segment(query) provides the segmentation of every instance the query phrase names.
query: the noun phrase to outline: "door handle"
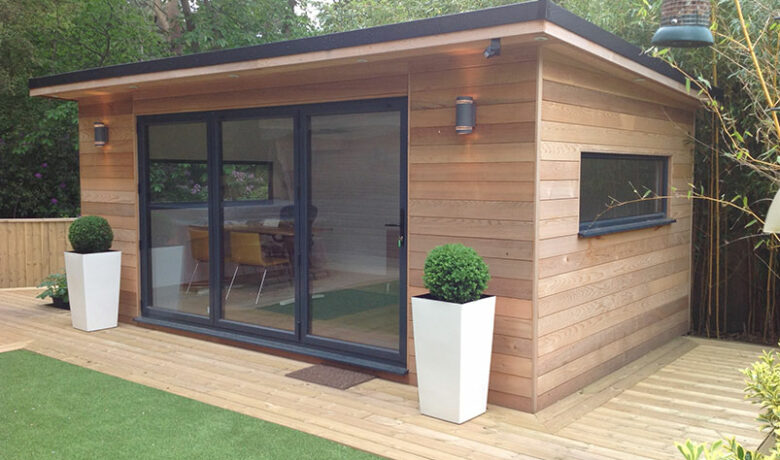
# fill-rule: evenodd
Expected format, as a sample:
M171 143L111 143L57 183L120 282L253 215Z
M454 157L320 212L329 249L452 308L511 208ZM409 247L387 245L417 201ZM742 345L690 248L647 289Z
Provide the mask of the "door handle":
M406 213L404 208L400 208L399 213L399 218L400 216L398 247L403 248L405 244L406 226Z
M392 223L383 225L387 228L398 228L399 230L398 245L399 249L403 247L405 242L406 224L406 218L405 211L402 207L400 210L400 223L396 224Z

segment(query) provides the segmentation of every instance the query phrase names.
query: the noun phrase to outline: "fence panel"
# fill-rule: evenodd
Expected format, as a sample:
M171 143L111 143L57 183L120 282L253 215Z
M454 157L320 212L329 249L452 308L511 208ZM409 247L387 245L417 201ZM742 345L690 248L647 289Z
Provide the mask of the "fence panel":
M74 218L47 218L43 219L0 219L0 288L30 287L37 286L49 273L64 272L64 259L63 252L71 249L67 237L67 231Z

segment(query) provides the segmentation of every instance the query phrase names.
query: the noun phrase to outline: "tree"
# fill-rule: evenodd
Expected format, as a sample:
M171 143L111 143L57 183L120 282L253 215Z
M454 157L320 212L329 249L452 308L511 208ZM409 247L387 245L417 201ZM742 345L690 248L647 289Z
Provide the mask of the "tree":
M77 111L74 103L28 97L27 82L30 77L216 49L252 45L275 40L294 38L311 33L308 17L297 13L296 8L305 5L297 0L38 0L31 2L15 0L0 0L0 217L28 217L73 216L79 213Z

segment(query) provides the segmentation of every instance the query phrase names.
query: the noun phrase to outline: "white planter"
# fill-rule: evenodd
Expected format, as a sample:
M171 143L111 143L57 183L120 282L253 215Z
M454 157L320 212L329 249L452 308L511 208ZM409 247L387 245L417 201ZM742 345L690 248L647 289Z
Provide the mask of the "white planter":
M465 304L454 304L421 297L412 297L412 305L414 340L420 409L423 414L459 424L486 412L492 347L495 310L495 297L487 297Z
M151 259L152 265L152 292L153 296L152 303L155 306L170 309L178 309L183 276L182 275L184 252L184 246L176 246L154 247L151 249L152 255Z
M121 267L121 251L116 251L87 254L82 254L71 252L65 252L65 264L71 310L72 326L84 331L91 331L115 327L117 326Z

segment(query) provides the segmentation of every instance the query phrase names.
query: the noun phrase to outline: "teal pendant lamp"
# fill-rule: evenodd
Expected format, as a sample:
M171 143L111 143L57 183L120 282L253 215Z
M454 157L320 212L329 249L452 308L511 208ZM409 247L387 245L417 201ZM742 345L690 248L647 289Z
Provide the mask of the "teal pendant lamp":
M712 34L709 28L710 24L710 13L711 9L710 0L664 0L662 7L661 27L657 31L652 40L652 45L660 47L689 48L710 46L714 42Z

